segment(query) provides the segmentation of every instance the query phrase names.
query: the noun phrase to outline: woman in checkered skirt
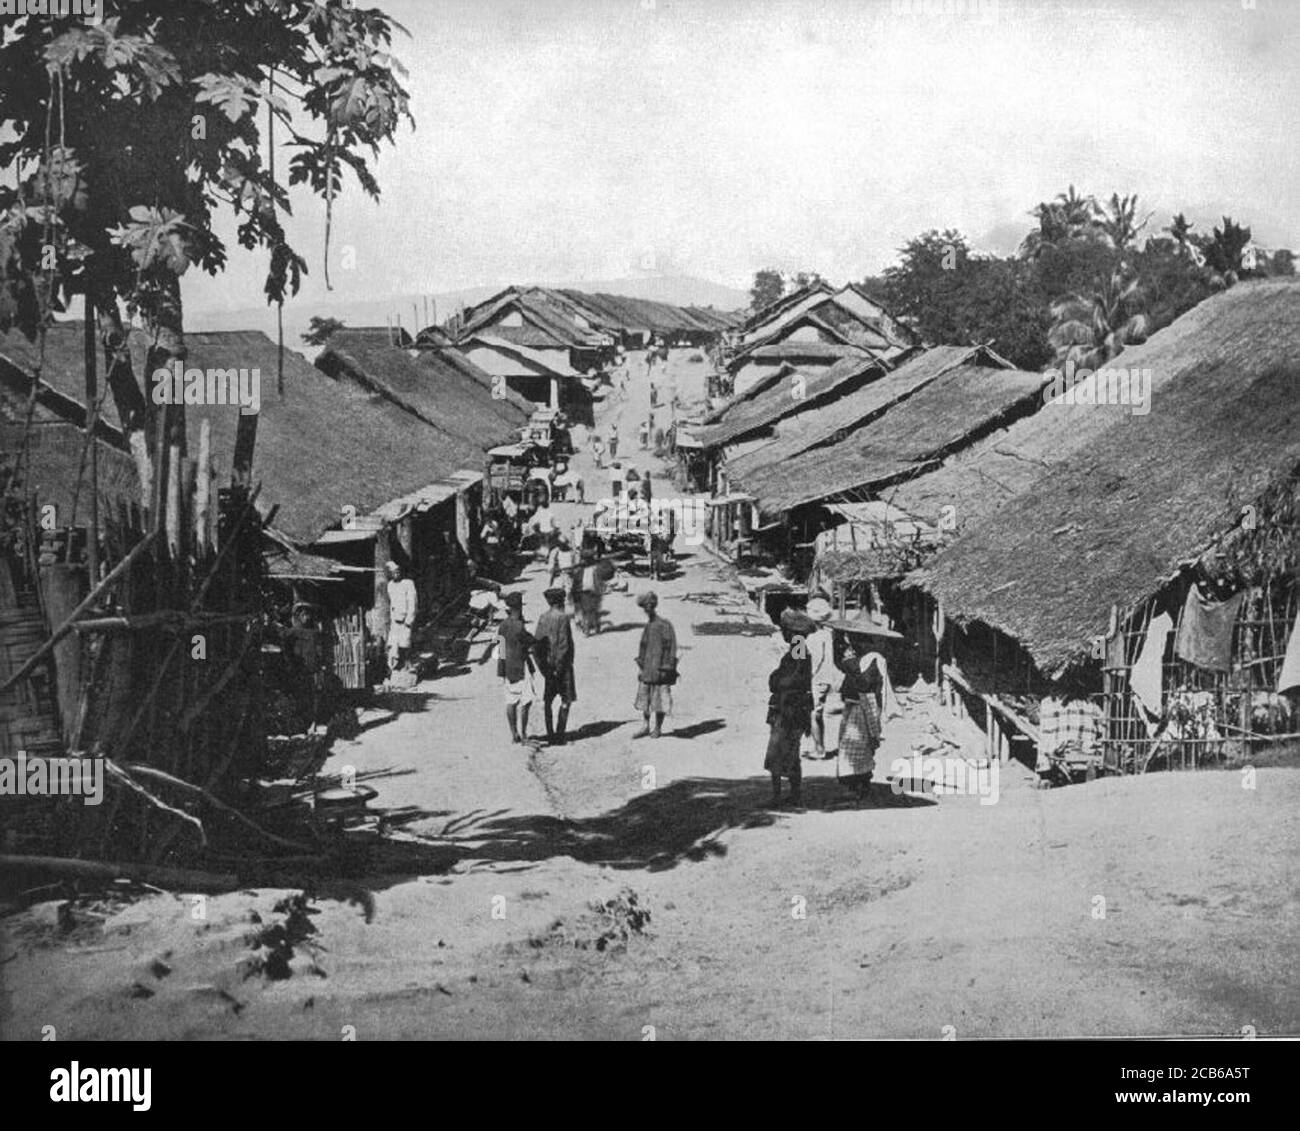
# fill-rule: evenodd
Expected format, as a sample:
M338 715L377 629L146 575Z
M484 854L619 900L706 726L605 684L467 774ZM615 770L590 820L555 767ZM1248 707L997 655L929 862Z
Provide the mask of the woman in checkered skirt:
M872 638L868 635L844 631L844 642L835 664L845 676L840 692L844 708L840 726L837 759L837 779L856 794L859 802L867 796L874 769L875 754L881 739L881 710L884 679L879 654L872 651Z

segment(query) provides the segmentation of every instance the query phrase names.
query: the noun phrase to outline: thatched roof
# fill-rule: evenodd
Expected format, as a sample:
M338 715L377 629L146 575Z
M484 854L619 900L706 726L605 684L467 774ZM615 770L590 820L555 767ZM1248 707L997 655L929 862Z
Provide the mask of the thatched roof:
M832 440L839 434L867 423L919 390L944 373L966 362L992 362L991 356L980 347L940 346L921 352L906 360L895 369L836 399L805 397L801 410L778 421L770 439L741 458L727 461L728 474L738 479L754 474L762 467L779 463Z
M533 348L561 346L568 348L595 349L605 344L605 336L597 330L579 325L572 304L544 288L531 287L527 288L509 288L493 298L467 312L457 340L463 341L484 331L517 344ZM518 327L502 326L502 322L510 313L517 313L524 324Z
M477 348L485 348L512 362L519 374L576 379L578 374L569 363L567 357L552 349L544 351L505 340L494 333L482 332L461 337L458 348L467 354Z
M708 418L711 423L691 430L693 435L707 448L730 444L747 435L771 429L781 419L813 408L888 373L888 363L865 352L856 351L824 369L801 373L803 397L795 398L790 378L797 371L785 364L772 375L730 402Z
M411 345L413 340L409 332L399 325L387 326L344 327L331 334L326 343L330 347L345 351L364 346L374 348Z
M869 352L858 346L835 341L803 340L775 342L756 347L748 352L741 358L733 359L728 368L737 368L740 361L755 358L767 360L784 360L795 361L804 360L833 361L848 357L861 357Z
M89 455L85 450L84 368L81 323L53 326L47 334L44 376L37 390L23 473L23 489L35 493L39 505L54 504L60 525L73 521L72 501L77 502L76 523L83 526L89 518L90 486ZM16 331L0 336L0 450L14 458L23 444L28 403L38 350ZM101 517L121 503L140 503L139 477L120 430L102 415L96 426L96 459ZM65 390L83 390L79 397Z
M492 398L490 377L484 385L456 366L433 356L422 362L403 349L360 347L346 353L330 346L317 358L316 366L332 377L347 377L369 391L378 392L425 422L446 438L448 453L457 452L463 467L478 467L486 450L517 438L517 430L527 421L528 413L508 400Z
M762 513L772 515L833 496L871 490L920 471L969 443L1011 413L1033 411L1046 378L1040 374L966 364L947 369L841 441L808 450L793 459L760 466L747 475L729 477L732 486L756 496Z
M740 344L741 352L779 340L813 316L823 325L834 327L836 333L846 340L856 341L877 351L908 348L919 344L919 340L912 330L871 299L858 287L851 285L836 290L825 285L806 288L771 307L742 326Z
M537 406L504 383L495 384L492 376L469 360L458 348L422 348L416 356L417 363L428 368L437 379L450 374L457 374L479 386L497 401L499 409L510 408L517 410L526 420ZM514 426L516 419L516 413L505 413L505 419ZM519 421L517 426L522 426L523 421Z
M1031 485L933 559L916 577L959 620L979 620L1022 642L1042 671L1055 675L1087 654L1090 638L1105 631L1112 604L1126 612L1155 592L1183 563L1196 558L1221 534L1239 522L1242 507L1300 465L1300 282L1241 285L1202 304L1139 349L1124 352L1124 361L1166 371L1148 415L1115 418L1118 408L1047 406L1035 417L1054 435L1065 426L1055 423L1055 414L1081 419L1091 413L1110 421L1052 463Z
M276 393L277 344L258 331L188 332L186 366L207 369L236 367L261 370L261 407L253 469L253 480L263 482L258 505L265 511L279 503L276 526L301 544L308 545L325 529L338 524L342 505L353 505L361 514L462 469L482 470L485 450L498 435L514 438L503 412L523 414L507 401L494 401L479 381L466 378L451 397L443 427L432 426L387 396L350 380L334 380L289 349L283 353L285 397ZM64 398L79 405L84 395L81 323L59 323L47 333L45 378ZM186 406L190 453L197 451L200 422L211 420L213 457L219 483L229 479L239 412L234 406ZM7 354L30 371L36 347L15 333L0 341L0 356ZM428 385L427 373L403 351L382 348L357 352L403 358L402 377ZM133 332L130 344L138 380L144 371L145 335ZM110 426L120 426L112 396L104 400L103 417Z
M835 287L824 281L818 281L804 286L751 313L739 326L740 333L747 334L757 327L776 321L783 313L813 296L834 294Z
M946 505L954 507L958 534L979 523L1055 466L1067 460L1111 426L1130 428L1134 424L1122 406L1105 409L1060 404L996 432L955 456L938 469L892 487L889 498L902 509L932 521ZM1219 360L1242 362L1253 372L1295 357L1295 340L1290 329L1300 321L1300 284L1275 280L1239 284L1206 300L1140 345L1128 347L1114 364L1151 369L1152 415L1159 413L1163 389L1191 365Z

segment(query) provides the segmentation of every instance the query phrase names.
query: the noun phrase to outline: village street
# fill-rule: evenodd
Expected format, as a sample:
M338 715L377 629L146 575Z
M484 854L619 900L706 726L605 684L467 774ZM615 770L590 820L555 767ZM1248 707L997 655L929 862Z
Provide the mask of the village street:
M8 1025L16 1037L53 1023L61 1039L179 1037L365 1039L553 1036L615 1039L897 1037L1101 1034L1295 1032L1300 1014L1290 975L1295 942L1294 814L1300 791L1294 770L1260 769L1250 790L1237 772L1161 774L1040 792L1016 764L1003 769L996 805L966 796L896 797L879 784L872 805L857 810L839 795L832 762L805 762L805 811L769 810L764 758L766 682L781 640L746 601L730 570L701 547L678 546L681 574L657 585L663 614L678 627L682 676L663 738L636 740L634 657L643 616L632 598L651 584L641 576L606 597L604 631L577 639L577 697L566 747L513 746L484 632L466 660L364 712L356 740L336 742L326 769L375 788L393 838L359 864L355 878L318 886L315 949L300 945L287 981L244 976L251 915L271 924L283 889L210 896L198 921L189 898L162 894L127 906L81 945L44 945L54 902L34 909L16 926L12 977L27 988ZM877 762L877 782L932 722L963 736L933 701L906 697L909 717L892 723ZM620 455L648 467L634 432L648 405L643 358L633 354L630 390L602 411L621 425ZM700 397L706 368L677 350L669 362L684 401ZM530 626L544 607L542 567L531 563L518 582ZM587 451L579 459L589 502L608 492ZM590 906L634 894L608 915ZM164 979L148 973L157 960L172 971ZM578 508L556 506L563 527ZM657 494L669 489L655 465Z

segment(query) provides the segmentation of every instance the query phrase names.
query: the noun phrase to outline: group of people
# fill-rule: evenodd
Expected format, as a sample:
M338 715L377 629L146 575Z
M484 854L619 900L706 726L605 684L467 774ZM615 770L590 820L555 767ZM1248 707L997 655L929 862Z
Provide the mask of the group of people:
M505 597L506 614L496 637L497 673L504 689L506 716L513 744L529 743L528 728L531 705L541 700L547 745L565 745L570 710L577 697L574 672L575 646L570 615L565 611L566 589L552 585L544 591L547 607L530 633L523 615L523 594L515 590ZM651 590L638 596L637 603L647 615L636 658L638 681L634 706L643 715L643 726L632 737L661 737L664 718L672 712L672 687L677 681L677 642L672 624L657 614L658 596Z
M884 718L896 711L885 657L879 650L881 637L891 634L873 626L870 620L832 621L829 602L815 597L805 608L789 607L779 617L784 648L777 666L769 676L768 726L769 738L764 764L771 777L773 806L781 804L782 779L789 781L791 805L802 805L802 758L837 757L837 779L862 803L869 795L876 752L882 738ZM842 708L836 753L828 756L826 745L826 717L837 677ZM801 754L804 736L812 736L812 754Z

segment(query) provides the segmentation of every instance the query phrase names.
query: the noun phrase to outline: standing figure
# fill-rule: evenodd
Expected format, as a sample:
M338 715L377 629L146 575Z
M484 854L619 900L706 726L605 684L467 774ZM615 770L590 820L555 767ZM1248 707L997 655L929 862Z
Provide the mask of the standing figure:
M580 595L579 593L580 626L584 634L589 636L598 633L600 628L603 582L599 564L592 555L588 558L581 572Z
M837 660L837 667L845 674L840 691L844 709L840 726L837 762L837 777L841 784L854 792L859 803L867 798L874 769L875 754L882 736L882 706L891 694L885 660L881 654L873 650L872 635L846 628L844 645ZM842 626L848 622L835 622Z
M480 532L480 543L482 547L485 559L485 572L491 577L495 577L498 572L504 536L501 521L496 514L490 512L487 517Z
M390 676L405 667L406 661L412 642L412 634L417 608L416 588L413 580L402 577L402 572L396 562L389 560L384 566L388 577L387 594L389 605L389 623L387 651Z
M598 432L593 432L590 443L595 459L597 469L603 469L604 465L604 452L605 448L604 441Z
M648 421L642 421L638 427L638 441L640 449L644 450L648 448L650 436L650 427Z
M811 681L813 700L812 733L814 759L823 759L827 758L825 740L825 712L835 675L835 661L831 634L825 626L832 614L831 604L823 598L817 597L809 601L806 612L815 625L806 638L806 644L812 668Z
M511 592L505 596L506 616L498 632L497 643L498 654L497 673L503 684L506 707L506 716L514 744L526 742L529 708L537 697L532 678L535 670L532 654L534 639L525 626L522 609L523 598L520 592Z
M773 806L781 802L781 777L789 778L791 804L800 806L802 772L799 751L801 737L810 731L813 702L811 686L812 667L806 642L817 626L804 612L788 607L780 616L781 633L786 646L777 667L769 676L769 696L767 720L770 730L764 765L771 777Z
M638 596L636 603L646 612L647 622L642 634L636 662L639 670L635 708L643 713L644 725L632 738L661 737L664 716L672 713L672 699L671 688L678 678L677 664L678 660L675 632L670 622L657 615L658 598L655 592L649 591Z
M619 443L619 437L617 423L611 423L608 432L608 450L611 461L616 460Z
M564 611L566 591L560 587L551 587L544 592L549 607L540 617L535 630L538 663L544 680L543 701L544 719L548 745L561 745L565 744L567 722L571 705L576 699L576 687L574 675L574 640L569 616ZM552 703L557 697L561 702L554 721L552 721Z
M554 588L567 571L571 564L568 548L568 544L558 530L552 529L548 537L550 547L548 552L546 565L548 580L548 587Z

